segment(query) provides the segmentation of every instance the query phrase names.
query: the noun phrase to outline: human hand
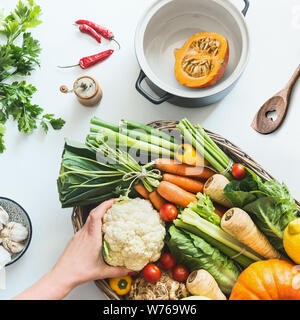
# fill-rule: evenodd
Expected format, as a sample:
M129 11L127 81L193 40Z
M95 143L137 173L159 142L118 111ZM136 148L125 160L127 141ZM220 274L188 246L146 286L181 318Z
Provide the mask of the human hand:
M94 280L126 276L131 271L126 268L122 267L112 267L107 265L104 261L102 255L102 234L101 230L102 226L102 219L107 210L112 206L114 200L110 200L103 203L99 206L91 211L83 228L76 233L71 240L57 263L51 272L55 273L57 278L64 279L68 282L71 288L83 283Z
M55 266L36 283L14 298L17 300L55 300L62 299L76 286L89 281L100 279L120 277L127 275L131 271L123 267L112 267L105 264L102 255L102 219L107 210L112 206L114 200L109 200L92 210L83 228L74 235Z

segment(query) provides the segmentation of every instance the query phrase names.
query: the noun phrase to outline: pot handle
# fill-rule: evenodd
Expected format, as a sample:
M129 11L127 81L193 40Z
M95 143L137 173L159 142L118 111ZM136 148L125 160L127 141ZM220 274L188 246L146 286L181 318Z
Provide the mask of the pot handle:
M157 98L154 97L147 93L141 86L142 81L146 78L146 74L141 70L138 78L136 84L136 90L143 96L152 103L157 105L162 103L166 101L172 97L172 95L168 93L167 93L161 97Z
M242 9L242 13L245 17L249 8L250 4L248 0L244 0L245 4L245 6L243 10Z

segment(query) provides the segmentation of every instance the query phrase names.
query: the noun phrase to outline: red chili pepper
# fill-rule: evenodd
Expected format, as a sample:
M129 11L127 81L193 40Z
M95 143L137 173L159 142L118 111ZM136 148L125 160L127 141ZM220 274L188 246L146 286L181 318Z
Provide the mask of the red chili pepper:
M97 32L103 36L105 38L109 40L115 41L118 45L120 49L120 45L115 39L113 32L102 26L93 22L86 20L77 20L75 23L80 25L85 24L92 28Z
M83 69L86 69L98 63L103 61L109 57L115 51L110 49L105 51L104 51L94 55L86 57L80 59L79 64L74 65L70 66L62 66L64 67L59 66L59 68L69 68L77 66L79 66Z
M90 35L97 40L97 42L101 43L101 38L99 34L92 28L89 26L85 24L81 24L79 28L82 33L85 33Z

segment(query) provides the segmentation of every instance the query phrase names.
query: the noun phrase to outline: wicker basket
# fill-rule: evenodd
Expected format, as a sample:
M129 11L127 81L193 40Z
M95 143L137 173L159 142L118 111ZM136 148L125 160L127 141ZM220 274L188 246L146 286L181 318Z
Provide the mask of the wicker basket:
M274 178L268 173L258 164L250 157L234 144L222 137L210 131L206 130L209 136L218 144L221 149L229 155L232 160L236 162L245 164L249 168L255 172L259 176L266 181ZM73 211L72 218L73 227L75 233L83 226L88 215L90 211L94 206L87 206L85 207L75 207ZM108 300L118 300L123 299L113 292L108 284L105 280L98 280L94 282L103 294ZM176 126L178 122L174 121L156 121L148 124L152 127L162 130L176 130ZM300 203L296 201L299 212L300 210Z

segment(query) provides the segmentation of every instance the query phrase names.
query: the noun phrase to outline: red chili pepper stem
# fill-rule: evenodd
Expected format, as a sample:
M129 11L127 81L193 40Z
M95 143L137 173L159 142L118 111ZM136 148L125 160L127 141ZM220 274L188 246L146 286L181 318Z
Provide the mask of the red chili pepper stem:
M113 37L108 40L116 42L120 50L121 48L120 43Z
M77 65L65 66L58 66L58 68L70 68L78 66L80 66L80 64L75 64Z

